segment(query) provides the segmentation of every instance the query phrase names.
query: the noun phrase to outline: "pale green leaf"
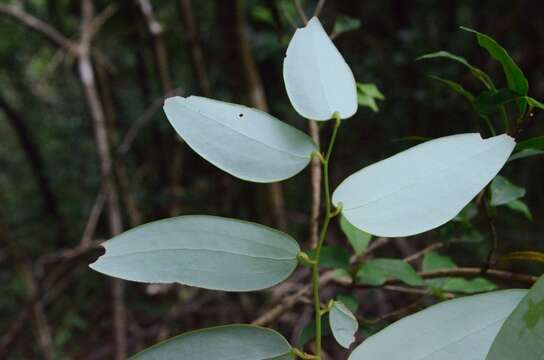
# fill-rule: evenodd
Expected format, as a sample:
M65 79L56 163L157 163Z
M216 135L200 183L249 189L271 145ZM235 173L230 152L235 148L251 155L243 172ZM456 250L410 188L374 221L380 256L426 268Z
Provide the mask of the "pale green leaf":
M371 259L362 264L357 273L357 279L359 283L376 286L380 286L390 279L397 279L411 286L420 286L424 285L424 281L418 275L411 265L402 260L396 259Z
M355 227L343 216L341 216L340 221L340 225L341 229L346 236L349 242L352 246L354 250L356 255L359 256L365 251L372 237L372 235L361 230Z
M523 290L505 290L461 298L440 303L394 323L383 330L365 340L350 356L348 360L366 360L370 359L405 360L484 360L493 340L499 331L501 325L527 292ZM526 359L522 357L510 357L509 360L516 359Z
M361 25L361 20L344 15L340 15L335 19L335 23L333 28L331 37L336 37L346 32L357 30Z
M502 326L492 345L486 360L510 360L514 359L533 360L542 360L544 355L544 276L542 276L523 299L507 319Z
M201 360L219 359L224 360L294 360L291 347L282 335L270 329L247 325L227 325L188 332L164 341L141 352L132 357L133 360L176 360L180 359Z
M342 119L352 117L357 110L357 97L355 80L351 70L340 53L330 39L318 19L314 16L305 27L297 30L289 44L283 66L283 76L288 96L295 110L302 116L308 119L323 121L331 119L336 111Z
M245 180L256 182L273 182L283 180L293 176L306 167L310 161L316 146L309 136L298 130L259 110L238 105L195 96L186 97L171 97L165 101L164 110L170 122L176 131L191 148L209 162L232 175Z
M351 224L373 235L389 237L408 236L418 234L437 227L452 219L493 179L509 157L515 145L514 139L505 134L483 140L479 134L459 134L429 141L415 146L396 155L369 166L353 174L343 181L333 193L333 202L336 207L342 202L342 213Z
M203 288L230 291L248 291L262 289L275 285L289 276L296 266L300 246L289 236L279 231L255 223L211 216L182 216L148 223L130 230L102 244L107 252L89 266L93 269L108 275L127 280L151 283L179 283Z
M340 301L334 301L332 308L330 310L329 317L330 327L333 335L336 340L342 347L347 348L355 341L355 336L354 336L358 329L358 324L357 320L350 310Z
M490 189L491 193L491 206L498 206L507 204L524 196L526 192L524 188L515 185L501 175L497 175L491 183Z
M515 200L506 204L507 207L514 211L520 212L521 213L526 216L528 220L532 220L533 218L530 210L526 204L523 201L519 200Z

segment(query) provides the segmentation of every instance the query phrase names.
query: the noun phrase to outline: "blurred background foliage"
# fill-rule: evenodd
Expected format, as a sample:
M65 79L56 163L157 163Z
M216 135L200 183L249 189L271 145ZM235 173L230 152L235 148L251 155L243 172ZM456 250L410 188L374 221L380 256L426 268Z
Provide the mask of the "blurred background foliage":
M273 115L307 132L307 123L292 110L282 81L282 62L289 39L301 21L291 0L192 1L192 9L186 9L188 1L156 0L151 2L155 19L160 25L163 60L157 57L157 42L138 1L97 1L93 1L96 15L109 8L112 12L96 34L93 45L107 61L93 63L114 159L115 183L119 191L124 228L174 214L202 213L247 219L285 228L306 248L311 197L308 169L298 176L283 182L279 193L268 186L249 184L231 177L208 164L177 139L161 110L164 93L197 94L260 107L253 92L264 89L266 106ZM102 183L92 123L73 54L9 16L0 13L0 238L0 334L5 334L0 343L1 354L14 358L112 358L114 351L110 280L86 267L101 251L96 249L77 252ZM544 23L541 18L544 3L536 0L506 1L422 1L360 1L338 0L325 2L320 18L360 83L374 83L386 99L378 101L379 111L364 107L342 127L331 170L333 187L354 171L415 144L419 138L433 138L455 133L478 132L489 137L488 129L465 100L428 76L436 75L459 82L468 90L480 92L481 86L462 65L447 60L415 61L420 55L444 49L464 57L490 74L501 87L506 83L499 65L479 47L472 34L459 30L463 25L491 35L509 51L529 80L531 97L544 100ZM273 293L227 294L177 286L157 287L131 283L125 287L129 353L182 331L222 323L251 322L276 300ZM521 250L543 250L544 216L544 171L542 155L510 162L500 174L527 191L523 199L532 213L532 221L521 213L498 206L494 221L500 241L498 255ZM443 250L460 265L481 266L489 247L489 231L485 216L475 216L470 234L451 225L410 239L400 239L378 250L382 256L403 257L430 244L460 236L478 238ZM76 43L81 25L80 2L68 0L3 0L46 22ZM412 300L410 295L385 293L378 290L356 290L364 317L374 318ZM275 324L290 339L298 339L312 312L302 303L299 310L276 319ZM544 115L535 110L535 117L520 139L544 134ZM100 215L90 244L111 237L106 214ZM508 262L498 264L503 268L526 272L542 271L534 264ZM337 223L330 242L345 244ZM129 147L119 148L127 136L141 125ZM312 13L317 1L302 1L306 14ZM386 321L363 327L365 335L384 325ZM333 358L342 358L344 353L331 342ZM329 128L324 125L320 135L327 141ZM203 57L195 57L195 44L201 47ZM337 291L327 288L325 297ZM51 338L38 341L46 332ZM35 321L40 312L45 319Z

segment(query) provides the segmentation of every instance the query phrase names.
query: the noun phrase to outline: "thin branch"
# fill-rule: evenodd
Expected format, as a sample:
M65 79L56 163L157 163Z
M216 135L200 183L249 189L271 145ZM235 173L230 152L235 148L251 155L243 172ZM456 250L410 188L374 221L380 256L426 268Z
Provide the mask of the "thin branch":
M27 27L40 33L50 40L50 41L64 49L68 52L74 55L77 54L77 45L71 41L53 27L41 20L27 13L17 6L0 4L0 12L17 20Z
M412 262L422 257L426 254L432 251L437 250L444 247L446 244L442 242L439 242L432 244L421 250L408 256L403 259L406 262Z
M321 161L317 156L313 156L311 163L311 183L312 199L310 219L310 248L314 249L317 245L319 236L319 219L321 204L321 188L322 174ZM315 121L309 120L309 132L318 149L320 148L319 127Z
M92 20L89 26L90 37L93 39L105 23L117 12L118 8L116 4L110 3L105 9Z
M324 0L319 0L319 1L315 9L313 16L318 18L324 6L326 1Z
M104 207L106 199L106 195L105 190L103 186L101 186L97 195L94 203L88 218L80 243L80 245L86 245L90 244L95 232L97 224Z
M452 276L463 277L486 277L507 282L513 282L523 284L529 286L533 285L536 281L538 277L524 274L495 269L488 269L483 273L481 268L459 267L458 268L438 270L425 272L419 272L418 275L423 278L436 278Z
M300 19L302 20L305 25L308 23L308 19L300 2L300 0L293 0L294 5L298 14L299 14Z
M184 91L182 88L176 88L163 96L155 100L133 124L125 136L117 150L118 154L123 154L127 153L130 149L134 141L138 135L144 127L162 107L165 99L174 96L179 96L183 95Z

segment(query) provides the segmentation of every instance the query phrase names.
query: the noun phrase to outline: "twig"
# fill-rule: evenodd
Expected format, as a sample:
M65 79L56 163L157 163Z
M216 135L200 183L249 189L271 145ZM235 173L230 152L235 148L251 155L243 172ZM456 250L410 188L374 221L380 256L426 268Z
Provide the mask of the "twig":
M419 272L418 275L423 278L435 278L452 276L465 277L477 277L481 276L509 282L514 282L523 284L529 286L533 285L536 281L538 277L534 276L495 269L488 269L484 274L480 268L458 267L459 268L437 270L424 272Z
M281 302L270 309L263 314L251 323L254 325L263 326L269 324L309 295L312 289L311 285L309 284L303 287L293 294L284 298ZM326 285L331 282L334 278L333 271L329 271L324 274L320 277L320 286L322 287Z
M105 23L117 12L118 8L116 4L110 3L105 9L92 20L89 26L90 37L93 39Z
M305 25L308 23L308 19L304 11L300 2L300 0L293 0L293 2L297 12L298 12L299 16Z
M88 218L80 243L82 245L86 245L90 244L93 237L101 214L103 210L105 204L106 196L105 190L103 186L101 186L97 195L94 203Z
M417 309L422 302L425 297L421 296L418 300L406 306L387 313L380 316L374 319L368 319L361 316L357 316L357 319L362 323L370 325L374 325L392 318L399 318L406 314L410 313L414 310Z
M176 88L163 96L155 100L133 124L125 136L117 150L118 154L123 154L127 153L130 149L134 141L140 132L144 127L162 107L165 99L169 97L175 96L179 96L183 95L184 91L182 88Z
M421 250L413 254L408 256L403 259L406 262L411 262L417 260L422 257L426 254L432 251L437 250L444 247L446 245L442 242L439 242L432 244Z
M313 15L314 17L318 17L320 14L324 6L326 1L324 0L319 0L319 1L316 7Z
M311 180L312 200L310 220L310 246L313 250L317 245L319 236L319 219L321 203L321 186L322 176L321 161L317 156L313 156L311 163ZM315 121L309 120L309 132L318 149L320 148L319 128Z

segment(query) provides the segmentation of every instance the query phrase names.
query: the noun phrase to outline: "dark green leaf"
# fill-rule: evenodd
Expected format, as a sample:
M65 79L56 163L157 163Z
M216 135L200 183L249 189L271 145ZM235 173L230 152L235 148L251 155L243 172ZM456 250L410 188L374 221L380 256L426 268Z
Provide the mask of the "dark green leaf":
M464 97L471 103L473 102L475 98L473 94L468 91L461 85L460 84L450 80L442 78L437 76L431 75L430 78L438 81L446 85L455 92L459 94Z
M298 347L303 347L306 343L315 338L315 321L311 320L306 326L305 325L298 338L297 343ZM321 319L322 336L329 336L331 333L329 318L329 314L325 314Z
M416 272L411 265L404 261L396 259L373 259L365 262L359 269L357 273L357 279L359 283L377 286L381 286L389 279L398 279L411 286L420 286L424 285L424 281Z
M534 150L544 150L544 136L537 136L539 137L535 137L525 140L522 141L517 144L514 150L514 153L523 150L531 149Z
M507 80L508 87L515 92L521 95L527 95L529 86L526 78L522 71L503 47L498 44L494 39L489 36L469 28L461 27L462 29L476 34L477 40L479 45L487 50L490 55L501 64ZM526 100L524 99L517 103L521 114L524 113L526 105Z
M488 354L485 360L510 360L514 359L533 360L542 360L544 353L544 276L542 276L523 299L503 324L498 334L495 338Z
M356 255L359 256L364 252L368 245L372 237L372 235L361 230L355 227L343 216L341 216L340 221L340 226L354 250Z
M494 89L495 87L491 79L485 72L478 68L472 65L464 58L450 53L446 51L438 51L438 52L427 54L419 57L417 60L429 59L440 58L444 58L448 59L453 60L467 67L475 77L481 81L488 89Z
M349 269L349 254L347 250L343 247L338 245L326 245L322 247L320 255L320 261L319 265L324 268L345 269ZM315 256L315 251L309 251L309 256L314 259Z
M474 104L477 110L481 116L488 116L498 111L500 107L506 104L522 98L520 95L509 89L504 88L499 90L491 90L482 92L479 96L475 99Z
M526 149L524 149L514 154L509 157L508 161L511 161L528 157L530 157L544 154L544 150Z
M352 313L356 313L359 307L359 303L358 299L354 296L350 294L338 294L336 298L344 304Z

